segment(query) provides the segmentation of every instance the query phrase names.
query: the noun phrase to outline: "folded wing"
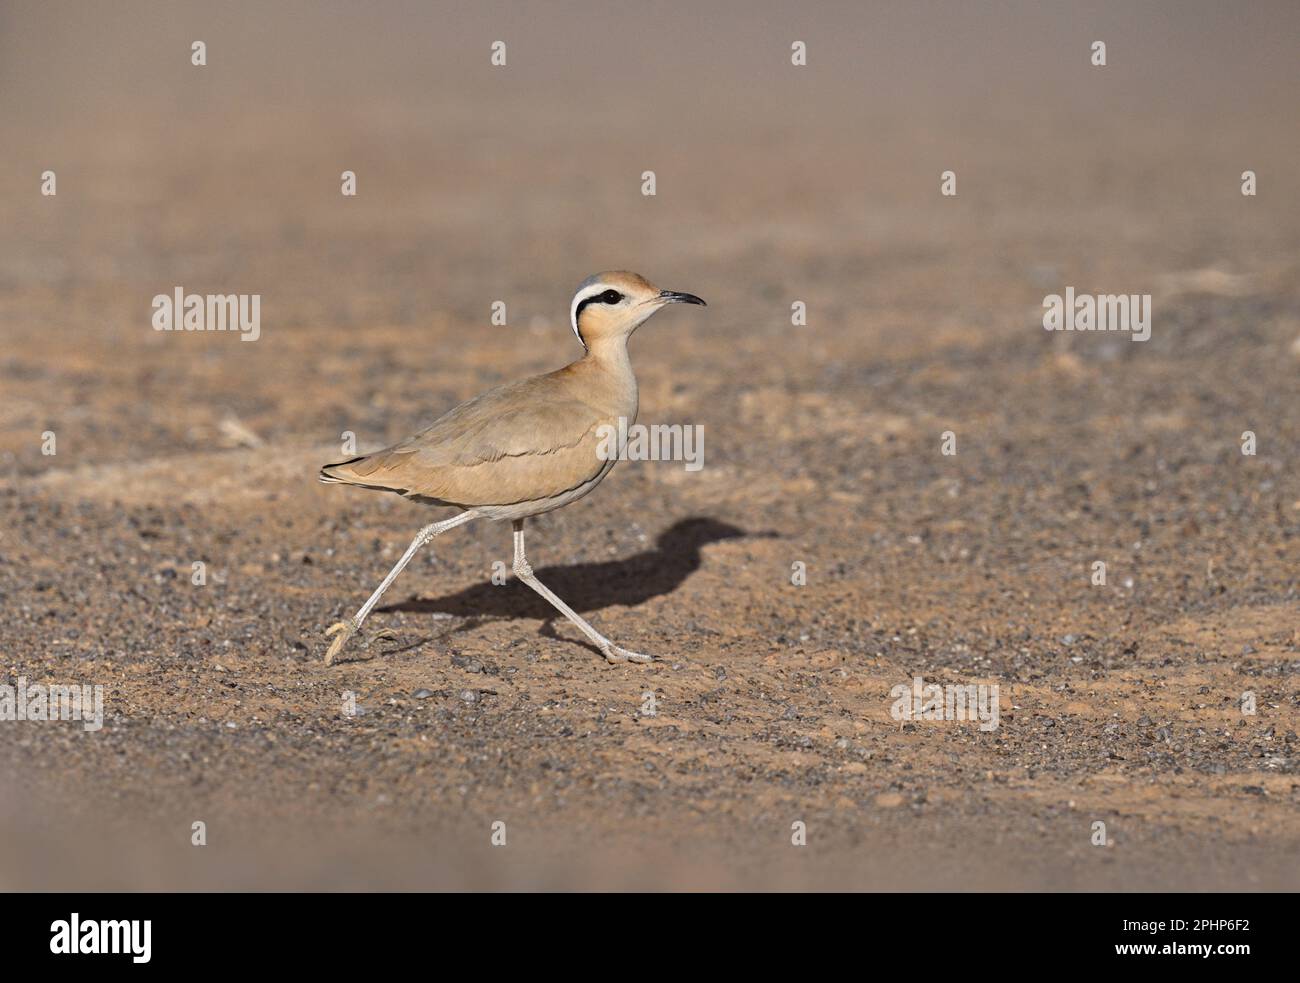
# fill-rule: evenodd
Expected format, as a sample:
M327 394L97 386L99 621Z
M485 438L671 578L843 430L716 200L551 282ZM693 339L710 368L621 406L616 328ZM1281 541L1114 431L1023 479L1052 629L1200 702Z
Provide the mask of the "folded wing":
M512 504L558 496L597 477L609 464L601 457L601 425L617 423L555 384L552 376L542 376L494 389L460 405L411 438L375 453L322 468L321 481L349 483L465 507Z

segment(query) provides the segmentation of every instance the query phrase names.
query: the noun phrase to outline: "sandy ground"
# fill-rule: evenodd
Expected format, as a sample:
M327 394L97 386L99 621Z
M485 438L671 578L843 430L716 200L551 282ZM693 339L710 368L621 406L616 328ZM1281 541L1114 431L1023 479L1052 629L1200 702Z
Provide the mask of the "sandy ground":
M0 721L0 887L13 888L508 888L1291 889L1300 888L1299 642L1300 210L1296 9L1281 5L1093 5L1068 15L1039 6L658 6L635 13L583 7L287 5L268 16L248 7L12 5L1 5L0 353L0 682L102 684L105 725ZM530 523L530 557L541 578L618 643L659 657L650 667L612 667L519 583L493 584L493 563L510 561L509 526L477 522L439 539L399 580L345 664L323 666L325 626L353 612L435 510L314 480L351 430L363 452L398 439L484 388L576 358L566 307L577 282L603 268L630 268L711 304L663 312L633 339L643 422L703 425L706 466L627 461L584 501ZM1153 295L1152 339L1044 332L1042 298L1065 289ZM262 337L153 332L150 299L175 288L262 295ZM1000 726L893 719L891 689L914 679L1000 686ZM1095 37L1111 40L1106 68L1087 65ZM809 65L789 65L791 40L808 41ZM194 38L207 39L208 66L188 64ZM496 38L509 43L505 69L487 61ZM342 170L358 173L357 197L339 195ZM1244 169L1260 175L1256 198L1239 193ZM38 194L43 170L57 171L57 196ZM939 195L939 173L952 169L959 195ZM507 302L508 325L490 324L492 301ZM790 325L793 301L807 304L807 326Z

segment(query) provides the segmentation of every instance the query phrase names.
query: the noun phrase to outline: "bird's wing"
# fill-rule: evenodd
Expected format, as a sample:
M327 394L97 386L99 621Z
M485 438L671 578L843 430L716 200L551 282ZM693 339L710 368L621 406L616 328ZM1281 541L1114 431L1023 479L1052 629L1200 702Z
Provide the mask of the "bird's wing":
M576 488L598 476L607 464L600 453L602 441L601 425L617 422L556 385L550 376L540 376L494 389L460 405L411 438L376 453L325 469L328 478L466 506L503 505L548 498Z

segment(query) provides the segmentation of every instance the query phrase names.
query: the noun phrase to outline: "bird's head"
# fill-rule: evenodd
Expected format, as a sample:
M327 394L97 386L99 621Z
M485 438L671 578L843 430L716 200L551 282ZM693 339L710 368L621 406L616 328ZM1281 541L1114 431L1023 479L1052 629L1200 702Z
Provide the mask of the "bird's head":
M608 271L588 277L579 287L574 296L571 308L571 325L580 342L587 348L600 340L627 338L642 323L665 305L677 303L704 305L705 301L695 295L659 289L637 274L624 271Z

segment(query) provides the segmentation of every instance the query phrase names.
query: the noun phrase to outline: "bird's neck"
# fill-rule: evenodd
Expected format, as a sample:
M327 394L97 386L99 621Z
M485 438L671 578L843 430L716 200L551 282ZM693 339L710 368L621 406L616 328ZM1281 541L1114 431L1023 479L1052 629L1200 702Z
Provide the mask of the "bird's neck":
M617 337L598 340L591 342L582 361L589 364L591 368L634 381L634 377L625 337Z
M574 366L589 376L593 388L606 396L610 407L634 419L637 405L637 385L624 337L594 340L588 347L587 354Z

